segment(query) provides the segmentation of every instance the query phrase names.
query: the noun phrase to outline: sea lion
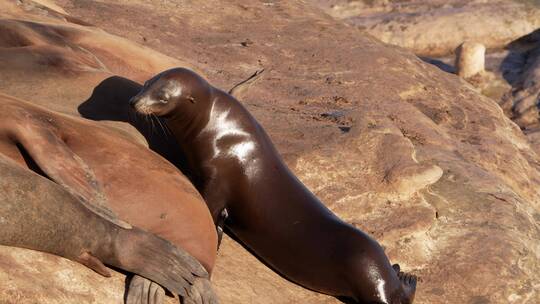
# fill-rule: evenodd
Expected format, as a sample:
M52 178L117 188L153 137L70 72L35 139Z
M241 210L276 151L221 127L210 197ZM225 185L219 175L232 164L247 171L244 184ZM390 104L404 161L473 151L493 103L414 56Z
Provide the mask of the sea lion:
M186 296L197 279L208 278L208 274L202 265L184 251L175 247L169 242L135 227L126 229L86 208L79 200L62 187L39 175L24 168L19 164L0 154L0 244L31 249L58 255L82 263L103 276L110 276L110 272L104 264L141 275L158 283L172 292Z
M263 128L237 100L228 94L210 85L206 80L188 69L176 68L161 73L147 81L140 92L130 100L137 113L162 117L182 148L194 176L195 184L205 199L216 223L222 222L228 212L225 222L227 230L263 261L289 280L310 289L359 303L413 303L417 280L415 276L401 272L398 265L392 266L380 245L365 233L342 221L327 208L297 179L284 163Z
M186 177L176 168L158 155L142 145L119 133L105 128L94 122L53 112L6 95L0 95L0 152L20 164L26 166L56 182L82 201L90 209L99 214L113 218L116 224L127 228L132 224L157 235L182 248L192 255L211 273L216 257L217 237L211 216L205 203ZM140 285L141 277L133 281L133 287L144 286L142 293L149 293L156 288L150 284ZM141 288L137 288L132 292L140 292Z

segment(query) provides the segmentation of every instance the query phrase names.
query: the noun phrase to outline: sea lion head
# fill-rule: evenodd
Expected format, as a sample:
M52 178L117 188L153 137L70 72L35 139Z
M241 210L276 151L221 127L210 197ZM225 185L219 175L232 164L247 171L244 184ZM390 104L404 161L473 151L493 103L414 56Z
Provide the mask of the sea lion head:
M184 68L175 68L163 72L146 81L140 92L135 96L130 99L130 105L138 112L144 115L152 115L167 117L176 114L188 114L195 111L210 99L211 87L205 80L194 72Z

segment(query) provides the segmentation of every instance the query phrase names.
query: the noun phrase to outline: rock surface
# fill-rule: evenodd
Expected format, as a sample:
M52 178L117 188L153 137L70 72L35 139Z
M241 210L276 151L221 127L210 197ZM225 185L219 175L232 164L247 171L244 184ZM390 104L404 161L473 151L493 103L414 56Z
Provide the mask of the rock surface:
M464 41L476 41L485 45L488 49L501 48L511 41L531 32L540 26L540 1L487 0L411 0L407 1L393 0L310 0L320 6L331 15L356 26L385 42L407 48L420 55L427 56L442 56L451 53Z
M123 303L124 277L116 272L111 278L102 277L86 267L74 262L55 256L30 250L10 247L0 246L0 280L3 284L0 294L0 303L19 303L23 304L38 303L46 304L65 303L100 303L100 300L107 299L108 302L101 303Z
M158 71L176 65L191 67L207 76L214 85L227 89L259 70L265 69L259 80L238 96L265 128L290 167L308 187L341 217L372 235L383 244L392 261L422 277L415 303L539 303L540 240L540 158L517 126L507 118L495 102L477 93L469 84L422 61L408 51L383 44L351 27L333 19L311 4L300 1L159 1L155 0L89 1L58 0L54 3L61 9L47 8L28 1L0 0L0 91L45 105L54 110L78 116L77 106L88 98L96 85L111 74L141 81ZM339 303L335 299L305 290L277 276L232 240L225 238L212 280L223 303ZM14 249L0 248L1 272L39 268L48 287L65 295L61 302L52 297L49 303L121 303L122 277L106 280L93 273L82 279L84 267L53 257L41 267L41 259L24 260L25 250L15 252L22 266L5 257ZM57 271L73 271L72 283L89 287L80 298L73 297L63 281L47 280ZM9 276L11 292L0 291L0 303L16 303L13 289L22 294L29 282L24 276ZM123 123L110 121L103 124L134 134L136 130ZM5 19L19 19L38 23L19 22ZM107 287L118 296L109 296Z

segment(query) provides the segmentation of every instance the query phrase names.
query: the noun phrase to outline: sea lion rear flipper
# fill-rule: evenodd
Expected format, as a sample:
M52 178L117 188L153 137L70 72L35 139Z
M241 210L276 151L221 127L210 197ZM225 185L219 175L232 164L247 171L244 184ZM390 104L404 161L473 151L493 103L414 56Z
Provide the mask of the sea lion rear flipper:
M158 284L150 280L145 278L138 275L134 275L130 281L129 287L126 291L126 304L138 304L142 303L155 304L163 304L165 295L165 290Z
M64 187L65 189L80 200L89 210L123 228L127 229L131 229L131 225L119 219L106 205L106 199L102 191L102 186L97 180L91 168L77 155L68 146L57 134L47 128L32 124L28 124L18 130L15 134L15 139L27 163L33 163L50 179Z
M186 304L218 304L219 302L218 298L211 287L211 283L208 279L196 278L195 281L188 292L188 297L185 297L183 303Z
M126 304L138 304L142 303L155 304L161 304L164 302L165 294L165 290L158 284L150 280L140 276L134 275L130 282L128 290L126 292ZM214 293L209 280L201 278L195 278L195 280L188 290L186 296L181 296L182 300L181 303L188 304L215 304L219 303L216 294Z
M130 289L127 294L129 303L140 303L140 299L145 299L142 303L146 303L147 299L157 292L152 289L151 281L155 282L172 293L181 297L183 301L180 303L214 304L218 303L217 297L213 291L209 279L209 274L199 261L182 248L174 245L167 241L134 227L130 230L125 230L120 233L118 242L135 249L121 253L120 261L126 261L131 263L119 265L121 268L136 274L130 283Z

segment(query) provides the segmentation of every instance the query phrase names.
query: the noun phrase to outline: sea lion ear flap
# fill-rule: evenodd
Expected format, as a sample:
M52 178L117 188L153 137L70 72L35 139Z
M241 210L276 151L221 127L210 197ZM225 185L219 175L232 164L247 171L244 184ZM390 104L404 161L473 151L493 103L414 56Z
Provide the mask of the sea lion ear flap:
M187 99L193 103L195 103L196 102L194 97L190 96L188 96Z

